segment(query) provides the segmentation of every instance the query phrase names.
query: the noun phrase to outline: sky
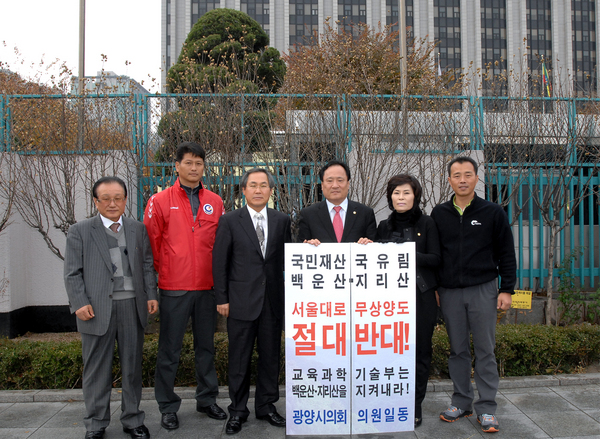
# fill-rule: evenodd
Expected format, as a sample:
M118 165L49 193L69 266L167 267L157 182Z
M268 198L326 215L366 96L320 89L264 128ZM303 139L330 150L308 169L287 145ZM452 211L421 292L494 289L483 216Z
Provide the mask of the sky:
M161 0L86 0L85 76L94 76L102 69L133 78L151 92L160 92L161 45ZM10 69L29 79L40 78L41 82L48 83L51 74L57 71L47 67L58 59L69 67L74 75L78 76L79 30L79 0L0 0L0 13L2 17L0 28L0 61ZM20 54L14 54L17 47ZM103 62L102 55L107 57Z

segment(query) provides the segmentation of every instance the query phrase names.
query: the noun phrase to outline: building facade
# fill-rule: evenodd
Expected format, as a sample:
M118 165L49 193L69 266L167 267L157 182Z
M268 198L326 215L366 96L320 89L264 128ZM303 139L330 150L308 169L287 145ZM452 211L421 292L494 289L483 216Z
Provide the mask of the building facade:
M216 8L229 8L246 12L261 24L270 37L270 45L287 54L297 44L302 44L314 33L322 34L325 20L330 17L344 26L354 23L365 23L372 26L397 24L402 2L404 6L409 37L439 40L438 50L441 70L452 69L466 73L488 72L487 80L474 81L465 93L473 95L507 95L510 89L516 91L511 94L544 96L559 91L564 95L574 93L578 96L595 96L598 80L596 36L600 22L600 11L594 0L331 0L162 0L162 48L163 70L162 84L166 84L166 71L176 62L183 44L192 26L204 13ZM499 75L512 76L514 81L529 83L528 90L511 88L510 84L498 87L498 81L489 80Z

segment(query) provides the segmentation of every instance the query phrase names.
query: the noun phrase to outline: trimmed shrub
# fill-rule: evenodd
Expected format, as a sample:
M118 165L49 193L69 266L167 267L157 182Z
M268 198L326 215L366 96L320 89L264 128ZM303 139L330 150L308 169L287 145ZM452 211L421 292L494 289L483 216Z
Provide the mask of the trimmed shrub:
M83 366L81 355L81 342L75 342L15 342L5 339L0 339L0 389L35 389L74 388L81 387L81 373Z
M535 375L562 373L572 373L600 359L600 329L597 325L584 324L564 327L554 327L542 325L503 325L498 327L496 338L496 354L499 370L502 376L512 376Z
M500 376L520 376L578 372L583 367L600 360L600 325L582 324L564 327L537 325L498 325L496 336L496 355ZM83 367L80 342L37 342L0 339L0 390L10 390L80 388ZM432 376L448 377L447 357L451 354L445 326L437 326L433 336ZM184 338L176 386L196 386L194 367L193 337L187 333ZM143 354L143 386L154 387L154 373L158 343L158 335L146 335ZM216 333L215 338L215 365L220 385L227 385L228 342L226 333ZM116 349L113 366L114 386L120 387L120 369ZM280 359L280 385L285 382L285 364L283 348ZM251 364L252 370L251 379L255 383L258 357L255 350Z
M541 325L498 325L496 331L496 345L495 352L500 376L524 376L563 373L573 373L578 371L589 364L600 360L600 325L585 324L560 327ZM446 331L444 326L438 326L434 332L433 341L434 351L432 365L432 374L447 378L448 374L447 359L450 353L450 348Z

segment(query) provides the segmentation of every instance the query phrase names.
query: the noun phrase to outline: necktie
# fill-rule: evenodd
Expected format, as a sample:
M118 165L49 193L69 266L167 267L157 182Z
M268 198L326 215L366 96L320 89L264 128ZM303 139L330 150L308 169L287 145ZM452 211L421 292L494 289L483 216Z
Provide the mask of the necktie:
M261 250L261 251L264 257L265 251L265 241L264 230L262 224L263 218L262 214L258 213L256 213L254 217L256 221L256 231Z
M109 228L115 233L117 233L118 232L119 224L120 223L113 223Z
M342 206L336 206L333 208L336 212L333 219L333 226L334 230L337 240L337 242L341 242L342 237L343 233L343 225L340 213L341 207Z

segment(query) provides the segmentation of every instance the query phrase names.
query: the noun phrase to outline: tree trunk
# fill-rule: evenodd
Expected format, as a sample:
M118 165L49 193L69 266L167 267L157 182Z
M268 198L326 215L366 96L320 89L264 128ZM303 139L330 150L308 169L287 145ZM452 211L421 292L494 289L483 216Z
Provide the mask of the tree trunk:
M553 285L554 279L553 272L555 256L555 244L558 227L555 220L550 221L549 249L548 254L548 271L547 292L546 315L546 325L552 325L552 319L554 316L556 325L558 325L558 321L553 309Z

